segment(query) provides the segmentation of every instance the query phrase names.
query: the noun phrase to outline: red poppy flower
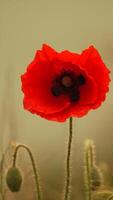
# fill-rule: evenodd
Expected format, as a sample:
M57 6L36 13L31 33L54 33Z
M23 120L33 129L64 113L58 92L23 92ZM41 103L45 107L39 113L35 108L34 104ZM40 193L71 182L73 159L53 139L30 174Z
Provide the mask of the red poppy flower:
M61 122L65 121L68 117L81 117L87 114L89 110L98 108L105 99L109 84L110 79L109 76L109 72L110 72L103 62L97 50L92 46L85 50L80 54L73 53L66 50L59 53L49 46L44 44L41 50L37 50L35 57L32 61L27 68L27 72L21 76L22 84L22 90L24 94L24 108L35 114L39 115L49 120L53 120Z

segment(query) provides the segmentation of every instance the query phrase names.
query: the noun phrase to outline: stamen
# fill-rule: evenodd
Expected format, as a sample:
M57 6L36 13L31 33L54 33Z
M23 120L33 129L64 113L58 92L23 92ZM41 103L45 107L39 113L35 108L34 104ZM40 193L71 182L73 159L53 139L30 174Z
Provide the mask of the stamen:
M73 102L77 102L80 98L80 93L78 89L77 88L73 88L73 89L69 95L70 101Z
M55 86L57 87L52 87L51 90L52 94L54 94L52 95L56 97L60 96L62 92L62 88L59 86Z
M84 76L81 74L77 77L79 85L84 85L86 81Z

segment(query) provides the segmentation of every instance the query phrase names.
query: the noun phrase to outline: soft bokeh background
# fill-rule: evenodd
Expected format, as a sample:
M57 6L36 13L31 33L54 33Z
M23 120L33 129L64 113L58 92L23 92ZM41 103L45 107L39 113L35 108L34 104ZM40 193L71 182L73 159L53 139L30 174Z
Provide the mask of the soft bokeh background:
M36 50L41 48L42 43L47 43L51 45L57 50L67 49L71 51L79 52L92 44L98 49L107 66L109 66L112 72L113 66L113 0L27 0L0 0L0 152L2 153L11 140L15 140L26 144L31 148L35 156L38 166L44 192L44 199L49 200L57 200L61 198L64 180L64 165L66 142L68 135L68 121L65 123L58 123L46 120L31 114L24 110L22 104L23 95L21 91L20 75L25 71L27 65L32 59ZM74 119L74 126L73 154L72 163L72 200L77 199L85 199L83 191L83 148L84 142L88 137L94 140L97 147L97 155L98 162L106 162L112 168L113 158L113 91L113 86L111 81L111 87L105 103L96 111L92 111L86 116L80 119ZM25 180L21 192L18 194L13 195L9 192L6 193L6 200L21 199L33 200L35 196L31 182L32 178L32 173L30 163L26 154L21 151L20 159L18 160L20 167L25 168L24 177ZM111 78L113 77L112 73Z

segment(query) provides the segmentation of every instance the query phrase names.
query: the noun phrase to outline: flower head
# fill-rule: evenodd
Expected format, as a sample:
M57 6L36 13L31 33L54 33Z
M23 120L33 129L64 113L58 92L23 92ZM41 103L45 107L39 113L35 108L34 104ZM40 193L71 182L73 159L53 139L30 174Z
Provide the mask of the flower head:
M39 115L49 120L53 120L61 122L65 121L68 117L81 117L87 114L89 110L98 108L105 99L109 84L110 80L109 76L109 72L110 72L103 62L97 50L92 46L85 50L80 54L73 53L66 50L61 52L57 52L52 48L48 45L44 44L41 50L38 50L32 62L28 65L27 70L21 77L22 85L22 90L24 94L24 108L35 114Z

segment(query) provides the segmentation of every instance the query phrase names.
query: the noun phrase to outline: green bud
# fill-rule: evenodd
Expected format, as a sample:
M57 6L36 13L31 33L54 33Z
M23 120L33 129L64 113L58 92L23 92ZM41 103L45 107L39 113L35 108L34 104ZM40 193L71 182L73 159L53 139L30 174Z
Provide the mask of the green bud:
M97 190L99 191L95 191L93 194L93 200L105 200L109 199L109 198L113 193L113 191L109 190Z
M14 167L11 167L8 171L6 177L6 182L9 188L12 192L18 192L20 189L22 182L22 176L18 168Z
M101 186L103 185L103 175L100 170L96 165L94 165L91 170L91 176L92 186L92 190L96 190L97 189Z

